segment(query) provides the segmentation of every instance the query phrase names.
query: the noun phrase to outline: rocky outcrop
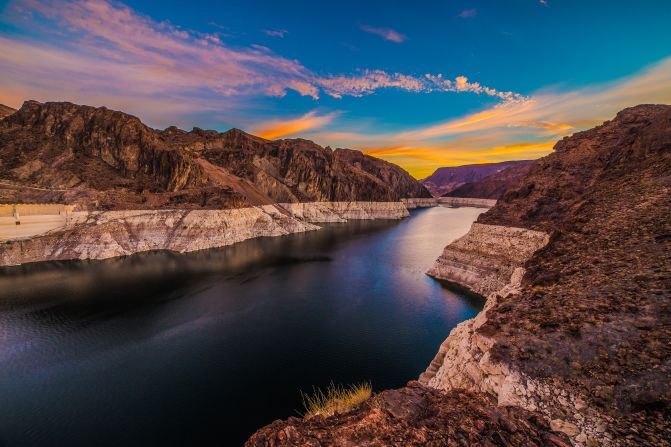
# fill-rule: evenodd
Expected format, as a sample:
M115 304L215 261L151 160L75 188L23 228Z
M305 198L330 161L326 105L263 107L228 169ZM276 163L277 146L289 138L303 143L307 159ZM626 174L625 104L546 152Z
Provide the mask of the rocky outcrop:
M466 287L483 296L487 296L502 289L510 283L514 273L523 266L525 262L531 258L532 254L547 244L549 240L549 235L543 232L511 227L488 225L474 223L467 234L446 247L443 253L436 261L434 265L427 273L435 278L452 282Z
M419 181L436 197L447 195L449 193L466 184L478 182L488 177L496 174L508 168L516 166L525 166L534 162L531 160L522 160L518 161L508 161L497 163L488 163L439 168L430 176ZM479 196L469 195L459 195L459 197L475 197L497 199L497 197L486 195Z
M412 381L406 388L381 392L352 412L327 418L315 417L308 419L291 418L287 421L277 421L261 429L246 442L245 447L283 447L350 446L373 447L414 447L459 445L468 446L525 446L540 445L550 447L569 447L568 439L560 434L553 433L548 424L537 418L531 413L518 408L496 407L492 399L485 395L459 391L444 393Z
M222 133L195 128L188 132L173 127L160 131L145 126L138 118L117 111L65 103L44 103L28 100L18 111L0 121L0 179L3 189L0 199L15 202L42 202L55 199L89 210L150 209L209 209L232 208L283 202L344 201L395 201L407 197L430 197L429 192L400 167L355 151L324 148L308 140L296 139L269 141L235 129Z
M532 162L519 165L511 166L491 175L485 177L478 181L466 183L445 194L444 196L453 197L461 197L499 199L509 188L514 188L515 186L531 168Z

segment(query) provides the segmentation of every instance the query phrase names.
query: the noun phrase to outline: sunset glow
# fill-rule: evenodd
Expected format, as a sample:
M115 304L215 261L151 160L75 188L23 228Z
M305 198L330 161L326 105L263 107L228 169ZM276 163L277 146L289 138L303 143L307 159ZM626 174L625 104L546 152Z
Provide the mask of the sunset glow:
M609 20L588 23L590 5L577 2L533 2L514 13L495 3L471 7L436 6L430 17L408 6L389 17L363 6L359 21L335 10L320 26L319 34L304 25L312 7L288 5L285 11L228 5L225 12L208 3L199 6L205 18L184 17L176 5L159 6L139 0L126 3L104 0L14 0L4 5L0 19L0 103L18 108L24 100L65 101L107 107L133 113L152 126L207 127L222 131L235 126L268 139L301 137L311 139L324 146L354 148L399 164L419 178L442 166L539 157L547 154L558 139L602 122L624 107L653 102L671 102L671 59L663 42L671 42L669 27L649 25L645 33L632 33L626 42L611 32L617 22L627 23L631 12L622 1L610 4ZM588 62L567 50L567 42L544 38L546 32L569 15L575 30L611 25L599 39L565 36L574 45L590 46L592 59ZM655 2L661 13L654 15L662 22L669 8ZM609 51L617 46L621 58L609 57Z

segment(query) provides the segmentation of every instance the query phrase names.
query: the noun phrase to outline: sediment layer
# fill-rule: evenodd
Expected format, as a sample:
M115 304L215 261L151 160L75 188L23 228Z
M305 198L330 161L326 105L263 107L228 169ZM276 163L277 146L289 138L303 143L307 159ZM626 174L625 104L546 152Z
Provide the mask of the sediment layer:
M312 222L345 222L352 219L399 219L410 215L402 202L316 202L263 206L224 210L141 210L77 212L69 213L64 226L40 235L0 243L0 266L52 260L103 259L145 251L162 250L185 252L224 246L252 238L266 236L276 236L320 229Z
M287 210L296 217L307 222L345 222L349 220L392 219L398 219L409 216L408 210L404 204L400 202L315 202L311 203L283 203L279 205Z
M497 201L493 199L472 198L452 197L437 197L433 198L413 198L401 199L408 209L441 206L454 207L465 206L470 207L489 208L494 206Z
M487 296L502 289L510 283L513 273L527 261L533 253L548 243L549 235L540 231L535 231L519 228L474 223L468 233L464 236L446 247L443 253L436 261L434 265L427 273L435 278L460 284L483 296Z

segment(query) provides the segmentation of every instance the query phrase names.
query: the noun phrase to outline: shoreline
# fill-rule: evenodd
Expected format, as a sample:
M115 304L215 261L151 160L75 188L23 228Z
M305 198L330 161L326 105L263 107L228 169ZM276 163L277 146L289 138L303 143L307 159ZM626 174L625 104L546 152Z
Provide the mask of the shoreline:
M39 262L67 260L99 260L149 251L166 250L182 253L220 247L258 237L283 235L320 229L319 223L374 219L400 219L410 216L408 209L418 208L407 202L355 202L322 202L288 203L222 210L142 210L70 212L60 227L36 235L0 241L0 266L13 266ZM462 202L462 206L478 206L478 201ZM431 201L422 206L441 206L438 201Z

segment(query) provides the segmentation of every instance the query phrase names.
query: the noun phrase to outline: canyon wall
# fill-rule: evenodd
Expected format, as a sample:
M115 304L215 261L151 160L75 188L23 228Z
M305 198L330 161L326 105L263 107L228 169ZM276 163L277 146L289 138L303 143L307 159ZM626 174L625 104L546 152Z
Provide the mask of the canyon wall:
M413 382L398 390L382 417L376 416L377 402L367 403L355 411L315 422L301 420L277 421L250 438L249 446L310 446L312 433L336 433L333 445L359 445L361 432L374 432L376 437L368 446L451 445L671 446L671 219L671 105L643 105L623 110L611 121L559 141L551 154L532 164L527 173L505 191L494 207L480 215L469 234L449 245L429 273L469 288L487 297L485 307L476 317L454 328L417 384ZM474 442L472 435L484 427L467 423L468 412L497 415L503 409L521 409L554 432L532 445L523 439L502 438L503 431ZM475 408L443 407L457 395L459 402L468 402L472 395L492 399ZM418 386L441 391L443 398L431 403L413 397ZM427 416L452 412L453 424L424 423ZM533 429L529 424L513 422L515 434ZM433 201L411 201L410 206L434 206ZM300 438L286 438L288 433L299 434ZM385 438L386 432L394 432L394 438Z
M283 203L279 205L287 210L299 219L314 223L323 222L345 222L349 220L386 219L398 219L409 216L408 210L404 204L400 202L316 202L314 203Z
M472 198L450 197L438 197L436 198L409 198L401 199L401 202L405 204L408 209L412 209L438 206L457 207L463 206L466 207L491 208L496 204L496 200L492 199Z
M224 246L252 238L266 236L276 236L319 229L314 222L345 222L352 219L399 219L409 216L407 208L400 202L315 202L311 203L293 203L224 210L141 210L74 212L68 214L63 227L40 234L0 243L0 265L8 265L53 260L86 259L102 259L153 250L166 250L185 252Z
M444 251L427 274L441 280L446 280L466 287L483 296L487 296L502 289L511 282L511 278L516 270L522 267L534 252L546 245L549 239L549 235L543 232L518 228L474 223L466 235L447 246Z

